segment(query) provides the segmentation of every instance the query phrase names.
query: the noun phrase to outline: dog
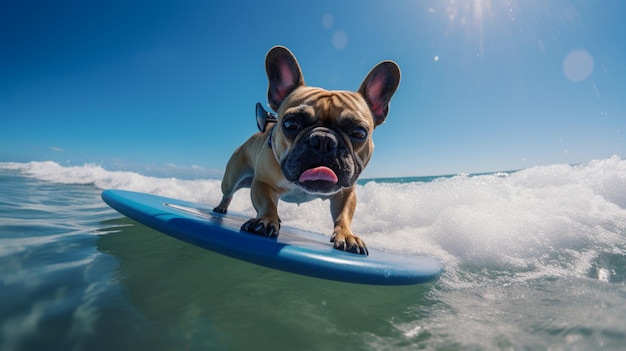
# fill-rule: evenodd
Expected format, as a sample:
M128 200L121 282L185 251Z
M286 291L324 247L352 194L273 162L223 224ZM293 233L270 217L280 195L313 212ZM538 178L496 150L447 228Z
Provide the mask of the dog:
M281 223L277 209L278 201L301 203L318 198L330 200L330 210L334 225L334 230L330 240L336 249L358 254L369 255L365 243L351 231L351 224L356 206L355 182L370 160L374 146L371 132L386 120L389 108L389 103L400 82L400 71L398 65L391 61L382 61L368 73L357 92L333 91L305 85L300 65L290 50L282 46L275 46L267 54L265 64L269 82L268 93L269 107L277 113L276 120L270 120L269 129L264 126L235 151L228 162L221 185L223 198L214 211L225 214L235 192L240 188L249 187L252 203L258 215L241 226L242 231L269 237L278 237Z

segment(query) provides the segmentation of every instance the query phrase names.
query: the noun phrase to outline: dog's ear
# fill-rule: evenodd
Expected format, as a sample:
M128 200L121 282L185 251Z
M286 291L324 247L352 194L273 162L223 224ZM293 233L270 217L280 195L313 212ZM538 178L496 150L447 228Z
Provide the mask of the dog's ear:
M361 85L358 91L363 97L367 103L374 117L375 127L381 124L385 121L389 108L389 103L400 82L400 70L396 63L389 61L384 61L372 69Z
M266 57L266 70L269 82L268 95L269 106L275 111L277 111L284 99L297 88L304 85L304 81L300 67L294 55L286 48L282 46L274 46L268 53Z

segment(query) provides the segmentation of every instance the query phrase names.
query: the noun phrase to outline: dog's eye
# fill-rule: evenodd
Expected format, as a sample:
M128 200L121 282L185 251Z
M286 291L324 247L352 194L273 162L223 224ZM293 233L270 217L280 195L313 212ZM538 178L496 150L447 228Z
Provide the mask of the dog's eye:
M284 120L283 121L283 128L287 131L296 131L300 129L300 126L298 122L293 118L288 118Z
M365 139L367 136L367 132L365 128L361 127L357 127L350 133L350 137L354 139L361 140Z

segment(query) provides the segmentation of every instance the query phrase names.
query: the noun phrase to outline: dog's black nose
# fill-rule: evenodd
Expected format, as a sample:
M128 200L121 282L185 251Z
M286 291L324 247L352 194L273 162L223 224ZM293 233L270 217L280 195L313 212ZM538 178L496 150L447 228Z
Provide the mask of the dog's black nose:
M322 153L325 153L334 150L338 147L337 139L335 135L326 131L318 130L312 132L309 137L309 143L311 147L317 150Z

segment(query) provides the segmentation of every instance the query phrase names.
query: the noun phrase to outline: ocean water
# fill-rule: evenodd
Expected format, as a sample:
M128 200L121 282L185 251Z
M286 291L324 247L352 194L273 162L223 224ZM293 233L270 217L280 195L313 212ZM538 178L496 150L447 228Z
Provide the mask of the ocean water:
M141 191L215 205L219 199L219 181L150 177L131 172L112 172L95 165L72 167L49 162L0 163L0 351L29 350L510 350L620 350L626 347L626 160L615 157L574 166L555 165L491 174L361 181L357 191L359 202L353 228L371 247L393 252L435 256L445 265L445 271L436 282L408 287L378 287L327 281L272 270L221 256L168 237L129 220L108 207L100 200L101 189L114 188ZM285 225L304 227L330 234L331 224L327 202L317 201L298 206L281 202L279 210ZM253 215L248 193L242 189L233 200L232 210Z

